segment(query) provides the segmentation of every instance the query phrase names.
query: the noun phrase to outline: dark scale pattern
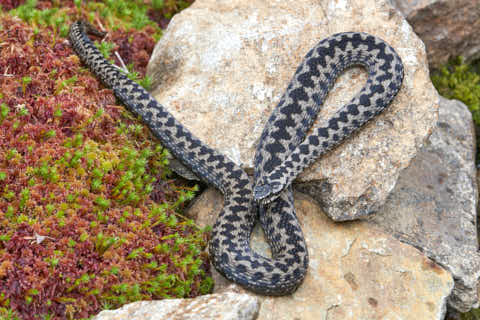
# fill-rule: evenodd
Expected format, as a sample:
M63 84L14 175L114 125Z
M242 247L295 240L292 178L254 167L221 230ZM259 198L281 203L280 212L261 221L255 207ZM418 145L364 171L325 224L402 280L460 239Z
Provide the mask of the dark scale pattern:
M253 252L249 246L250 235L258 214L257 205L253 200L253 183L246 173L238 166L222 154L204 144L179 123L166 109L151 97L149 93L126 77L107 62L89 39L87 33L103 37L104 34L95 30L89 23L77 22L70 27L69 37L73 48L80 58L105 85L113 89L114 93L132 113L140 117L153 133L171 153L199 177L221 190L225 195L224 207L214 226L209 249L212 262L217 269L229 279L257 293L272 295L284 295L293 292L303 280L308 266L308 257L302 233L293 209L293 200L289 194L281 197L268 208L264 208L263 221L268 220L268 226L261 222L263 227L270 236L272 249L275 254L275 259L267 259ZM306 98L299 90L299 99ZM288 230L288 235L283 234L282 230Z
M403 80L403 65L400 58L392 47L379 38L363 33L348 32L336 34L318 43L307 55L295 73L285 93L266 124L255 157L254 198L260 203L265 205L275 200L300 173L322 155L340 143L387 107L399 91ZM307 136L308 131L323 105L326 95L342 71L351 66L363 66L369 75L366 84L352 99L349 103L339 109L331 118L320 121L325 125L316 128ZM295 136L288 134L294 132Z
M257 293L269 295L285 295L294 292L304 279L309 261L305 241L294 210L293 195L290 183L298 173L311 163L311 158L320 155L333 145L332 136L343 138L365 122L366 107L359 103L360 98L356 98L329 122L338 130L328 127L320 128L306 139L306 133L337 76L344 68L353 64L364 64L371 74L370 85L363 93L372 101L381 100L388 104L400 87L403 67L400 60L392 49L381 40L364 34L352 33L337 34L322 41L308 53L307 57L299 67L292 81L264 131L256 155L256 196L271 197L273 189L276 197L267 205L259 205L254 201L253 182L242 169L222 154L203 143L178 122L173 116L146 91L109 64L88 38L87 33L99 36L105 35L86 22L77 22L71 25L69 36L71 45L80 58L106 86L112 88L115 94L131 112L140 117L153 133L170 152L197 176L222 191L224 195L224 206L213 228L209 249L212 264L227 278ZM258 217L272 250L273 259L265 258L252 251L249 245L250 234ZM392 89L391 80L376 80L386 75L396 79ZM370 114L377 114L377 110L373 107ZM377 57L369 53L375 50Z

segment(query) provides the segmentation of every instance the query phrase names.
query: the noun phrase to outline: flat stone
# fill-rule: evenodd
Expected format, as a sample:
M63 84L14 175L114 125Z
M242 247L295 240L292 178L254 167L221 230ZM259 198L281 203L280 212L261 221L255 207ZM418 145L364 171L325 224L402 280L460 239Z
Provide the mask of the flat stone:
M295 192L295 205L308 247L310 259L309 271L304 282L294 294L283 297L258 297L262 301L257 320L282 320L353 319L357 320L386 319L442 320L445 314L447 299L453 287L453 280L450 273L425 256L417 249L401 242L364 221L337 223L326 217L317 203L309 196ZM186 214L197 216L197 223L203 226L207 224L211 225L222 206L222 195L213 189L208 189L195 202ZM265 256L269 256L269 247L264 241L262 230L258 228L254 231L251 243L254 250ZM215 271L215 292L223 290L230 283Z
M405 71L403 87L389 109L340 146L315 163L298 178L299 187L321 203L325 212L334 220L349 220L367 216L379 209L394 186L400 172L407 166L431 131L437 118L438 97L430 81L423 44L406 21L390 4L390 0L331 0L327 1L307 0L197 0L193 5L174 17L156 47L147 71L152 78L155 97L169 109L175 117L204 142L220 150L248 171L252 171L253 157L258 140L271 111L275 107L299 64L308 50L321 40L335 33L347 31L360 31L370 33L382 38L395 48L403 60ZM340 77L329 94L319 119L326 119L340 106L348 101L366 83L366 72L359 68L351 68Z
M141 301L128 304L116 310L109 310L100 312L93 320L194 320L255 320L258 313L259 305L258 297L232 291L225 291L221 293L200 296L193 299L168 299L157 301Z
M478 32L480 28L480 0L393 0L394 5L402 12L417 34L425 43L429 62L432 67L437 67L447 62L449 58L461 55L469 61L480 57L480 36Z
M397 238L422 250L425 254L451 272L455 280L455 287L448 305L463 313L478 305L478 283L480 276L480 256L478 252L477 221L477 206L478 200L475 161L475 140L472 116L468 109L462 102L441 98L437 126L428 140L407 169L403 172L383 208L370 221L383 228L386 232L391 233Z

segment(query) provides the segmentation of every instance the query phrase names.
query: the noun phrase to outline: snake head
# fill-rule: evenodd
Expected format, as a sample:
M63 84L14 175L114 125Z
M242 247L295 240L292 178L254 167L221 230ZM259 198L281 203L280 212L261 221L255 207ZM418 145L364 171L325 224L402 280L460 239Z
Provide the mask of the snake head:
M268 183L255 186L253 192L254 197L255 201L259 203L264 205L272 202L276 199L277 199L280 193L283 189L283 187L280 183L276 182L271 182L273 183Z

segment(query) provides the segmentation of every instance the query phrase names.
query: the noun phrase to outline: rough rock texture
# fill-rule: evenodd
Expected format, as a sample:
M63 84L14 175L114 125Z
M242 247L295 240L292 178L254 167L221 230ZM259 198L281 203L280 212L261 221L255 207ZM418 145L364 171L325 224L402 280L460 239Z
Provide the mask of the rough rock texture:
M449 57L454 57L461 55L470 60L480 57L480 35L478 31L480 28L480 0L392 0L396 7L402 12L426 46L428 59L432 67L436 67L448 61Z
M319 206L309 196L296 192L295 197L295 206L309 248L310 264L305 281L293 295L284 297L262 297L258 320L282 320L353 319L357 320L386 319L423 319L427 320L443 319L446 307L446 301L453 287L453 280L449 273L411 246L404 244L383 232L376 229L364 221L356 222L335 223L325 216ZM222 197L219 192L211 189L201 195L188 212L197 215L197 223L212 224L222 205ZM261 254L268 255L267 245L262 240L264 235L257 229L252 238L252 247ZM224 279L216 282L215 291L220 290L228 282ZM218 273L216 279L221 277Z
M319 41L332 34L344 31L363 31L381 37L393 46L402 58L406 71L402 89L388 110L353 137L321 159L299 177L303 190L316 198L329 216L336 220L347 220L369 215L380 207L393 187L401 170L407 166L434 125L437 115L437 94L430 82L423 44L408 24L391 5L389 0L328 0L197 0L192 6L174 17L155 49L148 71L153 78L154 94L181 122L203 141L225 153L236 162L251 170L254 151L266 120L279 100L294 72L308 50ZM352 68L342 75L329 95L319 117L327 117L356 93L366 80L366 74L362 69Z
M403 172L383 208L370 220L401 240L421 249L428 256L451 272L455 280L455 287L448 304L461 312L466 312L473 306L478 306L477 288L480 277L480 255L478 251L477 227L476 220L477 192L476 171L474 162L475 152L475 141L472 117L466 106L458 101L441 98L438 123L431 136L409 167Z
M258 298L251 295L229 291L198 297L194 299L175 299L156 301L141 301L128 304L117 310L102 311L92 320L197 320L255 320L258 313L259 307Z

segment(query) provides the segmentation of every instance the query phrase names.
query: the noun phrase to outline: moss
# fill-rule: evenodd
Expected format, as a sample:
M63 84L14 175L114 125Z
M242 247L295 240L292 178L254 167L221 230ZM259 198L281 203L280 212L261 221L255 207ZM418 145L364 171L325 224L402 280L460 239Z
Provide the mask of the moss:
M461 57L459 57L449 62L449 63L438 70L433 72L431 77L433 83L441 95L447 98L460 100L466 104L472 113L473 118L476 125L480 126L480 75L477 71L475 64L466 64Z
M191 297L209 292L212 287L206 250L207 234L181 215L185 203L194 196L196 188L181 185L169 178L168 153L154 138L146 127L116 102L111 90L106 89L84 68L65 40L65 25L81 17L110 26L111 21L117 26L109 35L110 59L116 59L115 50L127 65L129 76L146 84L145 69L155 42L150 31L160 29L153 23L141 19L134 24L130 18L143 14L145 18L150 9L137 9L145 1L132 1L137 7L118 1L95 2L91 1L27 1L8 14L0 13L0 71L3 75L0 99L0 133L3 137L0 146L0 205L0 319L86 319L104 308L114 308L139 299L155 299L177 297ZM10 18L9 14L20 16L25 22ZM94 12L85 11L90 6L102 9ZM11 283L22 283L13 291Z
M0 307L0 319L5 320L19 320L21 319L15 311L10 308ZM0 298L0 303L1 301L1 296Z
M480 309L474 309L470 311L470 312L462 314L460 318L462 320L480 320Z

